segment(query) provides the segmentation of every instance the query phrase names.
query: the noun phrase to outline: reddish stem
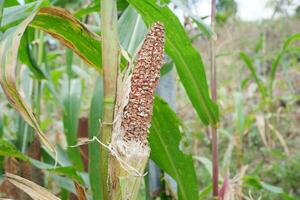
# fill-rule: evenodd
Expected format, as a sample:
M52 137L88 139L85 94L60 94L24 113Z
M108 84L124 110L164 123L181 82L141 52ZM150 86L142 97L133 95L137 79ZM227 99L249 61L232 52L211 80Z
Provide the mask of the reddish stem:
M218 199L218 146L217 129L216 125L212 125L211 129L212 143L213 164L213 178L212 176L213 182L213 195L214 199ZM211 90L212 100L215 101L217 100L217 82L216 71L215 50L215 37L212 37L210 41L211 67L211 78L210 76L211 82ZM216 0L212 0L211 5L211 28L214 33L215 22L216 6Z

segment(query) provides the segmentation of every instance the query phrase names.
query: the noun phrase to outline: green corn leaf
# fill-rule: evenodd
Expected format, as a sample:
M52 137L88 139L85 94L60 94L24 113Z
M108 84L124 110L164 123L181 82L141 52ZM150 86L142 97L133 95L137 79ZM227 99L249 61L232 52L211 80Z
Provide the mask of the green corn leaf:
M78 122L80 109L81 97L81 85L79 80L73 80L72 79L70 88L65 88L63 94L64 92L63 103L63 116L64 132L66 136L67 144L70 146L75 145L78 143L77 136ZM78 147L68 147L67 151L68 155L76 169L83 170L83 165L81 159L80 152ZM68 86L67 82L64 82L63 86Z
M215 34L211 29L209 26L204 23L203 19L200 18L192 13L191 11L183 2L179 1L174 1L174 4L184 11L184 13L190 17L197 26L201 32L209 38L213 37Z
M22 22L19 26L12 28L5 32L2 38L0 45L0 55L1 59L0 74L0 83L9 101L12 105L21 115L27 123L33 127L43 143L50 149L55 152L53 145L51 144L43 133L29 105L19 91L17 90L15 77L16 75L15 73L16 69L18 52L18 48L20 44L21 37L29 23L31 22L34 17L34 14L32 14Z
M132 56L133 56L136 51L143 40L147 32L147 28L143 21L143 20L139 14L130 5L124 12L120 18L118 22L118 26L119 38L121 46Z
M179 149L180 139L181 141L180 123L175 114L166 102L157 97L155 99L154 106L152 122L150 130L149 141L151 149L150 157L158 166L173 177L176 181L179 188L178 195L179 199L186 200L198 199L198 189L195 171L193 164L193 160L191 155L186 155Z
M212 188L212 184L209 184L209 185L205 187L202 191L199 192L199 198L197 199L201 200L205 200L210 198L209 197L211 194Z
M204 23L203 20L195 16L193 16L191 17L194 23L196 24L200 31L202 31L203 34L209 38L213 37L215 35L214 33L209 26Z
M103 79L100 75L97 79L95 88L94 90L90 108L90 110L88 122L89 138L93 138L94 136L98 136L99 132L100 124L99 120L102 119L103 109ZM102 199L102 197L101 190L102 190L100 174L100 144L96 142L93 142L88 144L89 158L89 173L90 183L93 195L93 199Z
M277 69L280 63L281 59L285 53L289 50L289 46L294 42L300 40L300 33L298 33L291 36L285 41L283 46L281 50L277 55L273 61L271 67L270 79L269 88L271 96L272 96L273 89L273 85Z
M240 52L240 57L244 62L251 73L251 74L255 81L258 87L260 94L261 92L262 97L264 97L268 94L266 94L266 89L260 78L258 76L256 72L256 70L250 57L244 52Z
M88 14L96 12L99 13L100 11L101 6L100 4L100 0L95 0L87 6L78 10L74 13L74 15L76 18L80 18ZM127 8L128 4L126 0L117 0L117 7L118 11L123 11Z
M165 45L166 52L175 63L178 74L190 100L202 122L207 125L210 124L215 124L219 121L218 107L211 99L209 95L207 82L203 63L200 55L192 45L192 44L180 22L173 12L166 6L158 5L155 0L146 0L142 1L138 0L128 0L129 3L140 13L143 18L145 23L149 26L158 21L162 22L164 24L166 33L166 47Z
M14 157L20 159L24 161L28 161L28 157L24 154L18 150L17 150L15 146L7 141L2 139L0 139L0 156L5 156Z
M3 12L3 17L2 17L0 30L4 32L5 31L10 28L19 24L20 23L27 17L38 9L49 5L49 2L46 0L40 0L35 2L22 5L15 5L4 9ZM9 2L6 0L5 0L5 2Z
M5 0L0 0L0 26L1 28L1 24L3 15L3 10L5 5L3 4L5 4Z
M4 34L0 43L0 55L1 59L0 74L0 81L2 88L13 107L17 110L27 123L33 127L45 145L53 151L54 151L54 147L49 142L43 133L35 117L33 112L21 93L17 88L16 81L16 76L18 51L20 44L21 38L26 28L29 26L43 30L50 34L71 49L90 65L98 69L100 68L101 60L101 45L99 36L89 31L82 23L77 20L67 11L63 9L51 7L45 8L40 8L46 5L44 1L36 1L32 10L32 13L23 21L18 26L8 29Z
M53 7L47 7L41 9L36 15L33 20L30 24L30 26L44 31L48 33L75 52L77 54L86 62L97 69L101 68L101 46L100 37L94 33L90 31L79 21L74 17L68 11L64 9Z
M27 29L24 34L21 40L20 46L19 53L18 55L22 63L26 64L29 68L32 73L34 74L35 78L40 79L45 79L46 77L46 76L43 71L39 68L32 54L32 50L29 41L28 34L29 34Z
M76 171L74 167L70 166L55 167L46 163L33 159L24 154L18 150L17 150L15 146L7 141L2 139L0 139L0 156L14 157L23 161L29 162L34 166L40 169L55 173L56 174L65 176L71 178L72 180L77 182L84 186L85 182L80 174Z
M19 5L19 2L16 0L0 0L4 2L4 7L9 7Z

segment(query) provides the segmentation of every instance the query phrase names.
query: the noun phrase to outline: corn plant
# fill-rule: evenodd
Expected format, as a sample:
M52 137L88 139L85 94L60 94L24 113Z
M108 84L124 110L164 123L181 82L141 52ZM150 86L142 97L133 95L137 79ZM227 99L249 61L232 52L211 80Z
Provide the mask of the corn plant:
M192 156L184 153L180 148L182 125L180 120L166 102L154 93L161 73L165 69L164 58L168 57L176 68L176 72L197 115L205 126L212 125L214 140L214 197L218 199L218 177L216 128L219 120L218 108L216 102L216 77L212 78L212 99L210 96L203 63L200 54L194 47L179 20L167 4L153 0L130 0L126 1L108 0L95 1L86 7L72 13L65 9L52 5L59 4L55 1L39 0L21 5L14 1L1 1L1 30L0 54L1 58L0 81L4 93L10 104L21 117L22 127L35 133L42 145L40 158L30 156L27 146L32 144L32 140L26 140L22 150L4 139L0 141L1 155L27 163L52 175L61 187L60 199L67 199L70 193L76 194L79 199L107 200L112 199L138 199L144 178L147 174L146 165L150 158L176 181L178 189L173 198L188 200L198 199L198 186ZM34 199L59 199L56 195L51 193L44 188L31 181L8 172L3 177ZM60 109L66 144L66 149L49 139L52 135L45 133L46 127L41 114L47 115ZM83 100L82 95L86 91L93 92L88 113L88 133L83 139L78 138L80 107L90 100ZM33 82L34 93L25 93L22 87L24 83L20 77L25 76L22 70L26 70L28 79ZM61 69L50 69L51 64L56 54L64 56L65 67ZM66 53L58 52L51 54L51 43L54 39L67 48ZM45 108L40 107L44 95L51 99L52 104ZM84 160L83 145L88 145L88 165ZM84 87L92 79L96 88L92 90ZM93 16L93 26L86 24L90 18L85 16ZM93 77L84 74L87 70L92 70ZM214 60L213 44L212 40L212 62ZM207 34L214 32L207 28ZM214 61L212 71L215 75ZM51 119L49 127L55 121ZM71 187L67 187L67 183L71 183ZM19 137L23 138L22 132ZM79 63L79 67L74 63ZM29 37L33 34L34 38Z
M277 54L273 57L271 62L270 71L266 76L267 77L260 76L252 58L245 52L240 52L240 57L250 72L252 78L257 86L260 96L260 103L255 109L255 111L260 110L266 111L269 113L275 113L275 105L277 100L274 96L274 89L276 73L280 65L281 61L286 54L297 51L297 48L294 48L292 44L299 40L300 40L300 34L296 33L285 40L281 48ZM256 116L256 123L259 129L261 136L262 142L268 149L269 147L266 134L269 135L273 132L275 136L278 140L287 155L289 155L289 149L282 135L277 131L275 127L276 121L274 121L275 118L271 116L271 119L266 119L265 115L261 113ZM256 46L255 54L259 54L261 49L264 44L264 39L261 39ZM262 62L262 66L266 63Z

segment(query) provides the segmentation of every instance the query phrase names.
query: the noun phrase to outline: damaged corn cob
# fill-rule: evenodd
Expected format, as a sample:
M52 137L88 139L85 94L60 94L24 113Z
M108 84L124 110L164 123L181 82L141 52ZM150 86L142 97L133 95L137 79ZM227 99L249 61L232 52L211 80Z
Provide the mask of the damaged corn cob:
M117 99L116 113L115 115L117 120L114 124L111 146L115 154L111 158L110 178L112 199L136 199L141 179L140 175L143 174L145 166L149 158L150 150L147 138L153 110L154 94L160 75L160 68L163 63L164 47L164 28L162 24L158 22L152 26L147 34L139 51L138 51L132 74L128 76L127 81L121 83L122 91L118 91L119 95Z
M144 145L148 145L147 138L148 127L151 121L153 105L154 95L154 91L158 83L158 80L160 76L160 69L163 61L164 47L164 29L161 23L155 23L152 27L148 33L141 48L138 53L137 58L136 64L131 78L131 87L129 95L129 100L127 105L124 109L124 112L122 118L122 127L125 132L124 136L124 140L129 141L136 141Z

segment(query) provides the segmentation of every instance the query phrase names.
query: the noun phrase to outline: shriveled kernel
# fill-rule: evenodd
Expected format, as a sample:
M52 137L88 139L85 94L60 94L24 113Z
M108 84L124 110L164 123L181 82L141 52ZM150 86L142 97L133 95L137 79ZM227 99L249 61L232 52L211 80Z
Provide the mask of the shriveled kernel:
M140 50L138 51L135 67L132 74L131 81L131 85L128 104L125 106L124 111L125 115L122 116L122 123L121 125L124 131L124 141L136 141L143 146L148 144L147 137L152 115L153 106L154 92L159 80L160 74L160 69L163 62L164 48L164 26L160 23L155 23L148 32Z

